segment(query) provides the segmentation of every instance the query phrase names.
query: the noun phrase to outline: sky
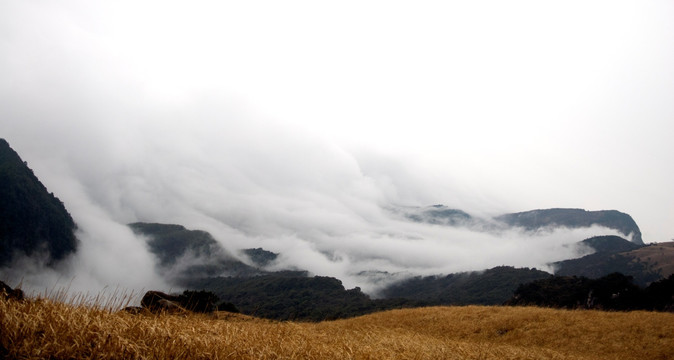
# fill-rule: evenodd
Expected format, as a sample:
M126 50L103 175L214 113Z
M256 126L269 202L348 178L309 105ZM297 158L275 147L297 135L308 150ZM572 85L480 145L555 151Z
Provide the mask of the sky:
M159 282L143 244L123 224L138 221L176 223L210 232L231 251L256 246L283 253L283 264L339 277L348 285L363 285L357 272L376 271L428 273L478 269L498 265L541 266L569 253L558 249L593 232L548 234L534 239L515 233L497 235L405 222L386 211L392 207L442 204L484 217L510 212L556 207L617 210L630 214L641 228L645 243L674 239L673 141L674 127L674 3L667 1L436 1L251 1L241 2L219 1L2 1L0 13L0 133L67 207L80 227L82 250L74 264L79 278L136 287ZM522 256L522 247L538 244L535 256Z

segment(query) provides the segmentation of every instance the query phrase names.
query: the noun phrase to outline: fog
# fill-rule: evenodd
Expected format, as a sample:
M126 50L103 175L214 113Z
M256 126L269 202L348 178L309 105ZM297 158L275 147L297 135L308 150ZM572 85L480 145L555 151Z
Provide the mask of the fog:
M559 230L532 234L513 229L494 232L412 222L389 209L398 207L443 204L485 219L502 213L553 207L620 210L634 216L647 242L667 241L673 237L672 144L674 33L671 22L674 9L670 3L582 2L548 5L531 2L464 4L425 3L411 7L386 2L342 3L329 6L309 2L233 4L229 3L117 2L105 5L75 0L57 4L29 1L2 3L0 13L0 134L28 163L40 180L63 201L79 227L80 249L75 257L55 270L36 269L13 275L37 286L64 281L74 289L94 290L114 285L134 289L171 287L159 276L143 241L124 225L136 221L174 223L210 232L229 252L259 247L282 254L274 269L296 268L341 279L346 286L376 292L380 278L477 270L502 265L548 268L548 263L579 255L575 242L594 235L613 233L606 229Z

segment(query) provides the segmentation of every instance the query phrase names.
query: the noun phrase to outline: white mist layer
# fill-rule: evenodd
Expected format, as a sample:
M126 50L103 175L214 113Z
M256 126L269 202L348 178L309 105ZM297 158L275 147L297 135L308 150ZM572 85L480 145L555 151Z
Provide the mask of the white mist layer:
M229 253L236 254L240 249L261 247L281 255L271 270L293 269L308 270L311 274L338 277L348 289L357 286L371 294L390 281L403 277L481 270L501 265L549 269L549 263L581 255L577 242L595 235L618 234L615 230L596 227L570 230L564 228L533 233L518 229L479 229L414 222L386 209L405 200L398 195L401 191L379 172L375 177L365 173L356 158L339 148L296 136L278 128L262 130L252 124L235 133L203 134L198 138L185 129L185 134L174 134L171 143L143 143L123 142L124 148L104 143L85 154L69 154L61 158L30 161L37 173L64 202L79 226L80 249L61 277L71 277L74 289L121 285L130 288L166 288L167 281L155 273L155 259L148 251L143 238L134 235L124 224L138 221L181 224L189 229L207 230ZM131 156L119 156L134 147L141 148ZM139 128L131 132L151 139ZM168 146L183 143L192 144L186 153L184 146ZM127 122L126 127L131 130L135 125ZM245 146L249 142L257 143L255 147ZM421 186L410 181L406 186ZM74 150L80 144L70 144Z

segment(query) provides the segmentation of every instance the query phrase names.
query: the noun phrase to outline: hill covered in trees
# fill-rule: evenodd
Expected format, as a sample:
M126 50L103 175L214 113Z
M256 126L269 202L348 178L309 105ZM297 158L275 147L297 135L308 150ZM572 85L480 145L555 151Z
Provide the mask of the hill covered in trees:
M17 255L38 256L47 256L47 263L53 263L76 251L78 242L75 236L76 225L62 202L42 184L28 166L10 146L6 140L0 138L0 266L9 264Z
M512 299L507 302L508 305L530 305L571 309L582 308L586 309L619 310L624 311L629 310L674 311L674 275L654 282L644 288L634 284L632 278L619 273L615 273L596 279L590 279L585 277L567 276L553 276L522 285L517 288Z
M405 299L372 299L359 288L345 289L341 281L333 277L317 276L310 276L303 272L288 271L290 272L278 272L245 278L241 277L225 277L209 278L193 282L192 287L205 290L215 293L222 302L234 304L241 313L259 317L280 320L301 320L318 321L352 317L388 309L408 307L416 307L428 304L423 302Z

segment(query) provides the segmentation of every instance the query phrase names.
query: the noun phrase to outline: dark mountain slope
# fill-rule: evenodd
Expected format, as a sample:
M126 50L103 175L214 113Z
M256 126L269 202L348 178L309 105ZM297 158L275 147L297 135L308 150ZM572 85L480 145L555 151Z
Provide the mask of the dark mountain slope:
M662 274L655 268L655 264L646 259L641 259L635 255L641 253L639 249L648 248L654 245L646 246L640 246L617 236L600 236L584 240L580 243L593 248L597 252L577 259L566 260L554 263L555 275L562 276L580 276L595 279L606 276L612 273L619 273L631 276L636 284L643 286L670 274Z
M480 272L456 273L454 274L411 278L392 285L383 290L380 295L386 298L402 298L421 301L435 305L464 305L471 304L494 305L501 304L510 299L519 285L551 276L549 273L534 269L501 266Z
M596 236L582 241L581 244L592 248L598 253L615 253L629 251L638 249L642 247L642 246L629 241L621 237L617 236L609 235L604 236Z
M438 204L427 207L416 207L402 208L398 210L403 212L405 217L413 221L422 222L439 225L458 226L464 226L471 225L475 219L469 214L459 209L453 209L443 205Z
M281 320L293 320L318 321L352 317L394 308L424 306L421 302L402 299L383 299L373 300L359 288L345 289L341 281L335 278L320 276L307 276L306 272L288 271L282 272L268 273L264 275L249 277L226 277L208 278L196 281L192 284L192 288L199 289L205 289L217 295L221 301L232 304L243 313L260 317Z
M0 139L0 266L8 264L18 252L30 256L47 254L49 258L48 263L52 263L63 258L77 250L77 240L74 233L76 226L71 216L67 211L63 203L40 182L33 172L4 139Z
M626 236L632 235L632 242L636 244L643 245L640 229L630 215L614 210L588 211L581 209L543 209L502 215L495 218L497 220L505 223L511 226L516 226L523 227L528 230L535 230L547 227L552 227L559 226L573 228L589 227L593 225L597 225L606 227L617 230Z
M180 225L149 223L134 223L128 225L135 233L147 236L147 242L149 249L158 259L158 269L166 276L168 281L181 286L189 285L192 280L206 277L229 276L248 276L259 274L258 270L240 261L221 247L209 233L201 230L189 230Z

